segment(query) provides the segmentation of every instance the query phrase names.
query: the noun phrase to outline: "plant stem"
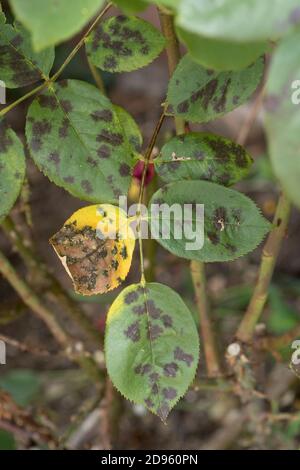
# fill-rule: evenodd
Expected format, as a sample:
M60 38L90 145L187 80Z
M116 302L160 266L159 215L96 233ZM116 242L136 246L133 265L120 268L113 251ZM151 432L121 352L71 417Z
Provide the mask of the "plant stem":
M64 62L57 72L50 78L17 100L0 111L0 116L1 118L21 103L39 92L44 90L48 86L59 78L65 68L71 61L83 45L85 42L88 36L97 25L100 20L108 11L112 7L112 3L108 3L105 8L101 11L94 21L69 55Z
M205 264L197 261L191 261L191 272L196 298L196 302L199 312L200 328L204 343L204 350L208 377L215 377L221 375L221 369L216 341L209 313L208 303L206 293Z
M154 131L150 142L145 154L144 161L144 165L142 177L139 197L137 211L137 216L139 220L137 227L139 247L140 258L141 272L141 283L145 284L146 280L145 279L145 272L144 261L143 248L141 228L141 208L143 201L144 194L145 188L145 183L147 171L153 150L159 133L161 129L163 123L166 116L164 111L163 111L156 126Z
M177 38L174 26L173 16L168 14L161 10L159 10L159 13L162 31L165 37L167 42L167 46L166 48L168 60L169 76L172 76L181 58L178 38ZM179 117L175 117L175 125L177 135L185 133L185 123L183 119Z
M81 310L78 305L74 303L67 293L66 293L57 280L48 270L44 264L32 250L25 245L12 219L8 216L2 223L2 227L7 236L23 260L29 271L33 273L36 273L39 280L43 281L48 285L47 292L48 297L53 301L53 300L64 308L66 313L78 326L84 330L86 334L91 340L99 345L101 342L101 335Z
M252 340L256 325L260 318L267 299L269 287L271 281L282 242L286 234L290 214L291 206L290 202L283 192L280 196L273 222L274 228L270 233L264 247L259 272L258 279L249 305L244 317L241 322L236 335L237 339L246 343Z
M19 295L23 301L33 312L39 319L43 321L62 348L64 353L69 359L78 363L88 374L94 381L99 382L102 378L102 373L97 365L92 358L88 356L84 351L79 354L75 352L76 350L73 338L68 335L62 328L56 320L52 312L39 299L28 285L23 281L10 263L0 250L0 272Z
M204 341L204 346L208 376L210 377L219 376L221 373L221 367L219 361L217 349L214 335L208 312L208 304L206 296L206 288L205 267L203 263L197 261L193 261L190 268L196 295L196 299L199 315L201 331ZM167 42L167 50L168 64L170 77L171 77L181 57L180 52L179 45L174 26L174 21L173 16L165 13L164 11L160 10L160 18L162 30ZM185 121L181 118L176 117L175 120L176 134L178 135L186 132Z
M102 76L98 69L93 65L88 56L87 59L88 63L90 70L90 71L97 86L103 95L106 95L106 92L104 82L102 78Z

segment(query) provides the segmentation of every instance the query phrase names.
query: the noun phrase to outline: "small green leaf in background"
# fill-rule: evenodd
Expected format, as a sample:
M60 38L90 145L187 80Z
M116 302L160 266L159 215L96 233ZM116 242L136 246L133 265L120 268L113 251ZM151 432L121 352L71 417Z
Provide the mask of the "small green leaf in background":
M251 64L267 50L268 42L239 43L205 37L190 32L178 27L177 32L181 40L187 47L190 54L195 61L207 68L211 68L215 70L226 71L238 70L246 67Z
M50 48L40 53L34 52L32 48L30 34L25 30L21 24L17 23L13 26L7 23L4 14L0 12L0 79L5 82L6 88L19 88L48 78L54 61L54 48Z
M300 23L300 7L299 0L200 0L185 0L180 3L178 11L178 25L189 31L208 37L218 39L241 42L248 42L266 40L270 39L275 40L296 29Z
M97 88L84 82L73 80L67 80L53 84L49 89L38 96L30 107L28 113L26 127L27 140L31 155L38 167L57 185L63 187L76 197L93 202L116 202L119 196L127 193L131 179L131 170L134 164L134 158L136 151L127 140L128 126L128 116L125 121L126 131L122 126L119 120L121 113L116 111L110 100L101 94ZM136 136L136 128L132 131Z
M0 222L9 214L18 197L22 187L25 175L25 157L23 145L13 130L8 127L4 120L0 120Z
M11 7L16 16L32 34L32 39L35 50L39 51L49 46L55 45L70 38L81 30L84 26L100 9L104 2L103 0L49 0L45 1L41 0L10 0Z
M240 192L206 181L179 181L168 185L157 191L151 199L150 204L167 205L171 209L173 204L180 204L181 210L180 220L171 212L171 217L162 214L161 210L156 214L151 213L151 226L158 235L157 241L170 252L182 258L198 260L205 262L230 261L238 258L254 250L263 239L272 226L261 214L254 202ZM188 228L199 236L202 221L201 216L197 214L196 204L204 204L204 246L198 250L187 249L187 244L196 241L187 238L184 231ZM182 236L176 236L180 228ZM170 232L170 237L163 235ZM185 203L189 205L184 208Z
M142 0L129 0L131 1L125 0L113 0L113 3L118 7L126 14L133 14L138 13L142 11L148 6L146 2Z
M40 390L41 383L37 373L31 370L24 369L20 370L16 369L5 374L0 377L0 387L11 395L16 403L21 406L26 406L30 404L37 396Z
M111 307L108 314L105 341L106 362L109 375L113 383L123 396L136 403L142 404L165 421L170 411L185 393L195 376L199 355L199 339L195 323L190 312L178 294L165 285L154 283L147 283L145 287L140 284L131 285L122 291Z
M180 116L193 122L206 122L221 116L231 111L246 102L254 92L258 86L262 78L264 69L264 61L261 57L252 65L243 70L230 72L217 72L210 69L206 69L202 66L194 61L189 54L186 54L178 65L169 83L167 96L168 110L169 114Z
M252 164L253 160L243 147L223 137L207 133L191 133L179 136L173 138L164 145L159 156L154 161L156 169L161 178L166 182L185 180L197 180L201 179L210 181L229 186L235 183L247 175Z
M299 189L300 173L300 160L299 156L300 142L300 122L299 85L293 89L293 82L300 80L300 64L299 60L300 48L300 31L296 34L292 35L281 42L273 55L269 73L265 103L266 114L265 124L269 145L269 152L275 174L281 183L293 203L300 207L300 193ZM292 99L295 93L295 101Z
M150 23L135 17L118 16L110 18L100 25L91 33L86 42L87 53L92 63L103 70L111 72L128 72L145 66L151 63L161 52L165 46L165 39L157 29Z
M0 429L0 451L3 450L16 450L16 445L14 437L12 434Z

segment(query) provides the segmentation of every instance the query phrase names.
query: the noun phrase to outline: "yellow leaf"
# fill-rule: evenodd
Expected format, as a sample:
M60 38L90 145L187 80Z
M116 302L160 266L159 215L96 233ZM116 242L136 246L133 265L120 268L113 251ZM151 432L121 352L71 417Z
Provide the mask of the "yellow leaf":
M75 290L82 295L93 295L107 292L119 286L126 277L130 269L135 243L134 235L125 212L118 207L108 204L89 206L76 211L66 222L60 231L49 240L68 273L73 281Z

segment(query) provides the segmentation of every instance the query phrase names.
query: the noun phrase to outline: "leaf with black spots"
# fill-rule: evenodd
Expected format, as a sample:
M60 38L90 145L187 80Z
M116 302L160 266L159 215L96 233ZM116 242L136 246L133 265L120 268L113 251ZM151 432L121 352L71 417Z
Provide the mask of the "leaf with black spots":
M135 243L135 238L126 215L119 207L106 204L85 207L75 212L66 222L61 230L51 238L50 242L71 278L77 293L84 295L92 295L105 293L119 286L125 279L130 269Z
M169 83L167 99L168 109L168 113L172 115L176 115L193 122L206 122L217 118L229 112L243 104L249 99L258 86L262 78L264 69L264 62L263 58L259 58L254 64L242 70L229 72L219 72L208 69L193 61L190 55L186 54L178 65Z
M140 284L132 285L123 290L112 305L108 313L105 340L106 363L109 376L117 389L128 399L138 404L142 404L165 422L170 411L185 393L195 377L199 356L199 340L196 326L191 314L179 295L168 287L157 283L146 283L145 287Z
M254 202L240 192L206 181L181 181L167 185L155 193L150 202L151 214L151 230L152 234L162 246L172 253L183 258L206 262L229 261L236 259L254 250L263 239L272 226L261 214Z
M77 33L88 23L101 7L105 1L101 0L71 0L58 0L49 0L45 1L37 0L10 0L12 8L16 16L31 33L34 47L37 52L49 46L55 45L70 38Z
M207 68L222 71L226 70L229 71L238 70L246 67L251 64L267 51L268 47L268 43L266 42L240 43L211 38L199 35L178 27L177 32L181 40L187 47L188 51L195 62L196 62Z
M201 179L221 184L225 186L230 186L246 176L248 173L253 161L251 157L243 147L229 140L217 135L206 133L191 133L182 135L173 138L164 145L159 156L154 161L157 172L165 183L182 180L197 180Z
M287 34L299 27L300 19L300 9L299 0L197 0L185 0L180 2L178 10L177 24L189 31L211 38L243 43L268 40L277 40Z
M300 142L299 86L300 69L299 58L300 31L298 33L285 38L279 45L274 53L271 64L267 86L265 102L265 125L267 132L271 162L276 176L282 185L286 193L294 204L300 207L300 190L299 186L300 174L300 160L299 156Z
M131 170L135 163L136 150L129 142L125 131L119 120L120 113L116 111L109 99L102 95L96 87L80 81L69 80L52 84L49 89L38 96L29 108L26 126L26 136L31 155L38 167L52 181L59 186L63 187L73 195L81 199L93 202L113 202L118 201L119 196L127 193L131 180Z
M23 145L13 130L9 128L2 119L0 122L0 221L2 221L10 212L21 190L25 175L25 157Z
M54 48L50 48L40 53L37 53L33 51L29 32L24 29L22 25L16 22L14 26L7 23L4 14L0 12L0 77L7 88L19 88L48 78L54 61Z
M165 46L165 39L157 29L149 23L139 18L131 16L119 16L115 17L111 17L101 24L91 33L86 42L86 48L88 56L93 64L103 70L111 72L128 72L145 66L151 63L162 51Z

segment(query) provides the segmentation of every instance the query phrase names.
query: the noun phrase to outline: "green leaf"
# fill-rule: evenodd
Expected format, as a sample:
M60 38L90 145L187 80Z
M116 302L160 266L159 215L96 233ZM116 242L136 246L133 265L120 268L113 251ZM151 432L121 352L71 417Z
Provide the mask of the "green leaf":
M197 260L205 262L228 261L233 260L255 249L262 240L271 227L270 223L263 217L253 201L237 191L212 183L204 181L180 181L166 186L155 193L150 202L151 212L151 231L153 235L157 234L157 241L164 247L172 253L183 258ZM191 243L196 241L200 243L203 226L201 215L197 209L196 204L204 204L204 246L200 249L192 249ZM160 205L167 204L168 206L157 208L153 209L152 204ZM177 209L174 215L173 208ZM178 204L174 208L172 204ZM166 211L170 211L171 217Z
M182 180L197 180L202 179L229 186L244 178L248 173L253 161L251 157L243 147L223 137L207 133L190 133L179 136L173 138L164 145L159 156L154 161L157 172L165 182L170 182Z
M29 108L26 126L26 135L31 155L38 167L56 184L63 187L73 195L87 201L96 202L112 202L117 201L119 196L127 193L131 180L131 169L134 164L135 151L129 143L119 120L118 115L109 99L102 95L97 88L86 83L74 80L67 80L51 85L48 90L37 97Z
M195 61L207 68L211 68L215 70L226 71L238 70L246 67L251 64L267 50L268 42L238 43L201 36L178 27L177 32L181 40L187 47L190 54Z
M0 122L0 199L1 203L0 208L0 221L2 221L10 212L18 197L22 187L25 175L25 157L23 145L13 130L9 128L2 119Z
M3 450L17 450L17 448L15 440L13 434L12 434L0 429L0 451Z
M168 112L182 117L193 122L206 122L221 116L231 111L246 102L251 96L260 83L264 69L264 61L260 57L254 64L243 70L230 72L218 72L206 69L192 60L189 54L186 54L178 65L169 83L167 99L168 106Z
M270 313L267 319L267 325L268 329L272 334L279 335L283 334L288 331L293 329L299 322L299 315L296 309L291 306L284 298L283 294L280 288L274 285L272 285L269 291L269 307Z
M54 48L49 48L41 53L37 53L32 50L30 35L18 22L14 26L7 24L4 14L0 13L0 77L7 88L17 88L31 84L41 80L49 78L49 73L52 67L54 60Z
M32 39L35 50L39 51L49 46L55 45L70 38L81 30L84 26L97 12L103 4L103 0L71 0L58 0L49 0L45 1L37 0L10 0L12 8L16 16L32 34Z
M181 1L184 1L182 0L145 0L149 3L155 3L161 6L167 7L167 8L172 10L177 11Z
M132 147L138 153L140 153L143 142L143 137L141 133L140 129L136 122L131 115L120 106L114 105L114 110L118 117L120 123L123 128L123 131L126 136L128 141Z
M121 9L126 14L133 14L138 13L142 11L148 6L146 2L142 0L133 0L127 1L129 0L113 0L113 3Z
M128 72L145 66L151 63L161 52L165 46L165 40L161 33L148 22L136 17L117 16L110 18L100 25L91 33L86 42L87 53L92 63L103 70L111 72Z
M116 388L128 399L138 404L142 404L165 421L169 413L180 398L184 395L195 376L199 354L199 342L197 330L191 314L179 295L165 285L154 283L147 283L145 287L140 284L131 285L124 290L113 303L108 314L105 341L106 364L109 375Z
M262 0L185 0L180 3L177 20L178 25L189 31L211 38L233 41L244 42L248 42L266 40L270 39L275 40L295 29L300 24L300 9L299 0L274 0L270 1Z
M299 186L300 174L300 161L299 157L300 137L300 127L299 88L300 82L295 82L297 86L293 88L294 81L299 81L300 75L300 66L299 61L300 47L300 32L283 40L274 53L270 68L269 77L267 83L267 94L265 103L266 113L265 127L266 127L269 145L269 151L273 167L275 174L281 183L288 195L295 204L300 208L300 190Z

